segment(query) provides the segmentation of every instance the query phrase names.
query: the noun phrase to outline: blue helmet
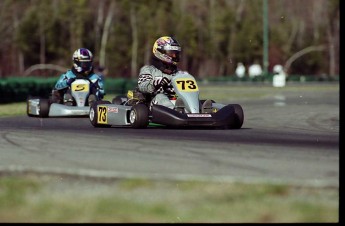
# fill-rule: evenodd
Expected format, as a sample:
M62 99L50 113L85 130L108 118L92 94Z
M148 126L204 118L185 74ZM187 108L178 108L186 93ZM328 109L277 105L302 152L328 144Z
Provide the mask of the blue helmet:
M87 74L92 70L93 66L92 67L93 61L93 55L90 50L89 50L85 48L78 48L73 54L72 61L73 59L73 66L76 71L81 74Z

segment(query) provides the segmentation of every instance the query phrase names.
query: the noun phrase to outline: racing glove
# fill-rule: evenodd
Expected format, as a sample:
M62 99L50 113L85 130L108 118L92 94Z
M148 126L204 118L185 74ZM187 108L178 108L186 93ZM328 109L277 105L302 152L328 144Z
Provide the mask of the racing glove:
M97 91L95 95L96 95L99 100L103 99L104 97L104 95L99 91Z
M100 89L98 82L98 81L94 82L95 83L91 82L90 84L90 87L91 93L96 95L99 99L102 99L103 97L102 93L99 91L99 87Z
M71 86L71 85L75 80L75 78L71 78L67 80L66 84L69 86Z
M155 87L157 89L161 87L167 86L170 82L168 78L164 77L163 77L161 81L160 80L160 84L159 82Z
M95 83L91 82L90 84L90 88L92 93L96 92L100 87L99 86L98 81L94 82Z

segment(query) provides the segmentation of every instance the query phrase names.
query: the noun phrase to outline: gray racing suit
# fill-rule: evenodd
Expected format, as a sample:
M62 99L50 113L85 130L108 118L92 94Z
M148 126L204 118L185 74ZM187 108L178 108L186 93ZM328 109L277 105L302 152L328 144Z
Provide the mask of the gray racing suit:
M163 78L164 77L168 78L170 82L171 78L176 74L171 74L171 75L163 73L163 72L152 65L144 65L140 70L138 82L138 90L143 93L146 94L151 94L154 96L151 102L151 105L155 104L160 105L162 105L172 109L174 108L174 104L171 102L169 98L173 97L175 94L174 88L172 87L171 82L168 85L164 87L157 87Z

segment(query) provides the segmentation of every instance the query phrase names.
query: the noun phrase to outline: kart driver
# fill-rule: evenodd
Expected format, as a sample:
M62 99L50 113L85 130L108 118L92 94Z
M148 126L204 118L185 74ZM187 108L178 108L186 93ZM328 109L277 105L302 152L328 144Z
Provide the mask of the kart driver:
M174 75L179 71L177 67L180 60L181 47L177 40L172 37L164 36L157 39L154 44L152 51L153 53L151 61L151 65L146 65L141 68L139 73L138 86L138 90L142 93L147 94L151 94L153 97L150 105L156 104L165 106L172 109L176 106L181 105L180 101L183 100L177 98L175 106L169 99L175 96L175 92L171 84L171 80ZM205 101L209 106L213 103L210 101Z
M170 83L173 75L178 71L177 67L180 57L181 47L179 43L174 38L167 36L163 36L156 40L154 44L152 49L153 55L151 61L151 65L146 65L141 68L139 73L138 86L138 90L143 93L147 93L152 95L153 97L151 104L157 104L165 106L174 109L174 104L168 99L175 95L174 89Z
M89 49L83 48L79 48L74 52L72 57L73 63L72 68L65 73L61 75L52 91L52 103L62 103L65 105L72 106L74 101L71 93L70 87L72 83L78 78L86 78L90 80L90 94L87 103L91 106L94 101L99 100L103 98L105 94L103 81L101 77L93 71L93 55Z

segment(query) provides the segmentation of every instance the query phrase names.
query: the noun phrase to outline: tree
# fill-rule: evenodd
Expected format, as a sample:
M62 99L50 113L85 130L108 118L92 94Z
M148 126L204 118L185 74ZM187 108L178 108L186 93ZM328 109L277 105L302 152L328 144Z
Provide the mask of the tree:
M181 69L188 71L197 77L233 75L237 62L242 62L247 66L256 60L260 62L263 56L262 17L262 1L252 0L91 0L30 0L26 1L14 0L1 0L0 5L0 70L0 76L22 75L25 70L36 64L53 64L70 68L71 55L77 48L84 47L88 48L93 52L100 63L107 67L110 77L135 77L139 68L144 64L148 64L152 55L152 45L157 38L164 35L174 36L182 46ZM312 74L316 76L327 72L332 75L339 73L339 0L315 0L311 1L289 0L268 0L269 16L270 68L277 63L283 64L296 53L311 46L328 46L324 51L314 51L298 58L291 64L290 73L297 74Z

